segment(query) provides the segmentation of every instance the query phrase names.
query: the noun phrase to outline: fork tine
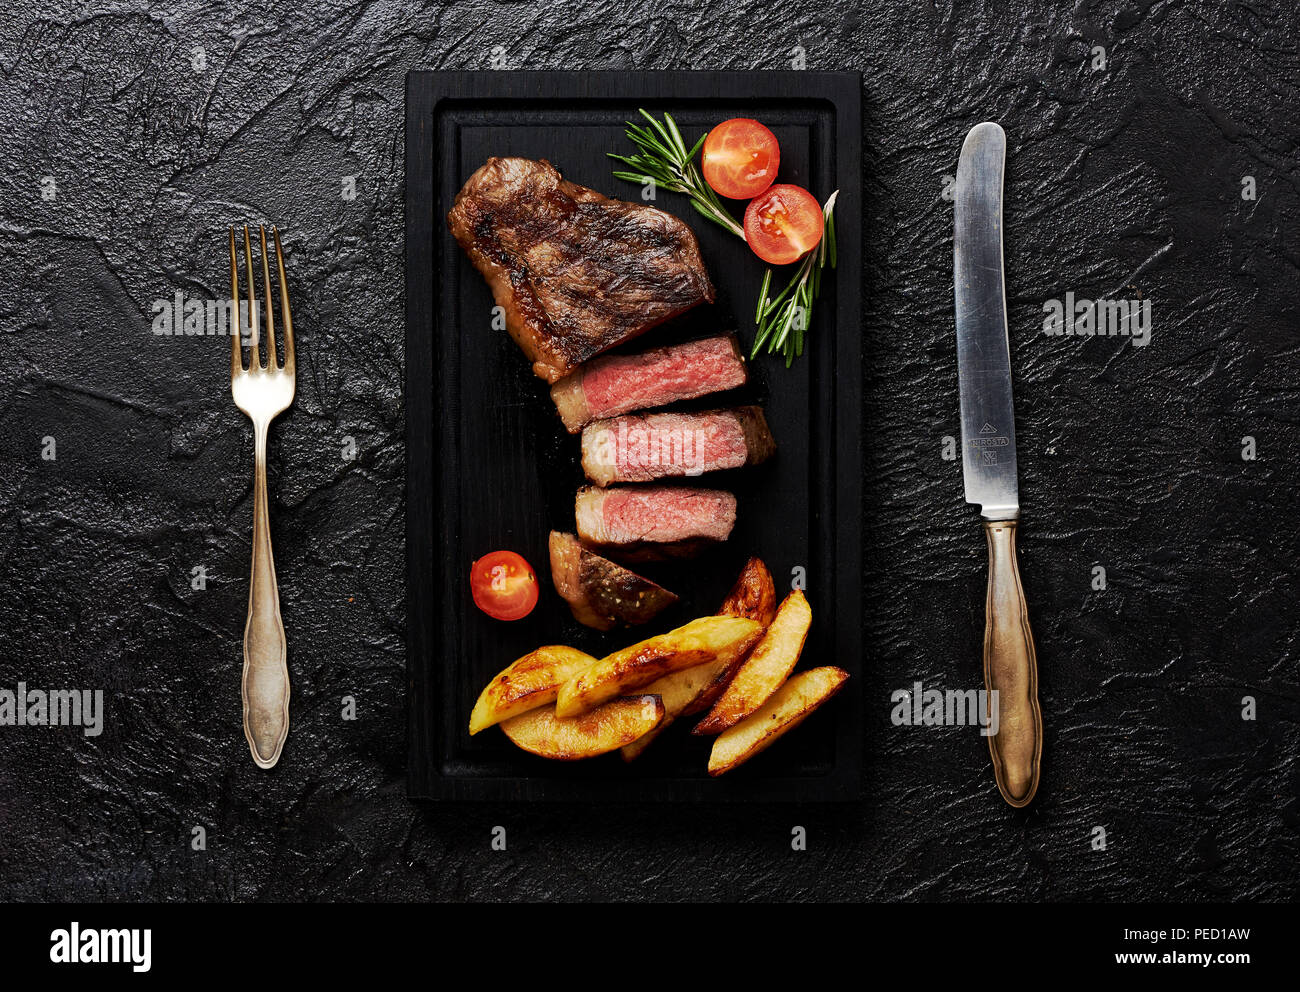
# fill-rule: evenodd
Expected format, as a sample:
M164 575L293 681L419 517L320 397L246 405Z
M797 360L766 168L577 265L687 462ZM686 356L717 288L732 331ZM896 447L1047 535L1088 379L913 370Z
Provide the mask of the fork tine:
M261 369L261 364L259 344L260 340L260 323L258 315L254 273L252 267L252 256L248 224L244 224L245 255L245 269L248 281L248 310L251 335L250 370Z
M229 230L231 271L231 292L230 297L232 306L231 315L232 320L231 373L233 377L243 372L239 307L238 270L236 251L235 232L233 226Z
M272 226L273 235L278 265L285 359L283 367L289 376L295 375L295 356L294 341L289 296L281 246L277 226Z
M277 356L275 330L272 302L272 293L267 252L267 244L264 226L260 226L264 294L267 334L266 340L267 362L267 368L273 370L277 368Z

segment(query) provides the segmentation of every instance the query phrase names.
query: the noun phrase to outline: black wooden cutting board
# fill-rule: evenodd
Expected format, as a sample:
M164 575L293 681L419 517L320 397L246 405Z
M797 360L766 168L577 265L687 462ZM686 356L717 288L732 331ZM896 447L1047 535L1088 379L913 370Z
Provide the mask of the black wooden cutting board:
M764 72L415 72L408 75L406 122L406 382L409 731L408 791L412 797L457 800L815 801L856 799L860 793L863 728L861 697L861 382L859 320L861 215L860 86L858 73ZM568 179L622 199L641 200L642 188L613 178L607 152L631 152L622 128L640 109L673 114L689 143L728 117L754 117L773 129L782 147L779 181L804 185L821 201L838 188L838 271L825 281L804 354L789 369L774 355L751 362L751 384L730 400L762 403L778 445L777 458L763 466L714 480L739 496L738 522L728 544L688 564L641 569L682 596L682 602L643 628L600 633L576 624L551 584L546 546L550 529L573 530L573 494L583 481L577 438L563 431L544 385L505 331L493 328L492 294L447 230L445 215L464 180L491 155L546 158ZM815 616L800 668L835 663L855 675L837 698L762 755L719 780L705 774L711 739L691 738L689 718L672 727L632 765L613 755L578 763L549 762L517 750L496 728L469 738L466 724L478 692L505 665L543 643L567 643L597 656L716 610L746 557L754 553L768 561L781 596L800 575ZM753 310L765 267L739 239L695 214L684 196L660 190L653 202L693 226L719 299L637 340L632 349L720 330L737 330L746 347L754 335ZM540 604L529 617L511 624L492 620L474 607L467 582L471 562L496 548L518 551L533 564L543 585Z

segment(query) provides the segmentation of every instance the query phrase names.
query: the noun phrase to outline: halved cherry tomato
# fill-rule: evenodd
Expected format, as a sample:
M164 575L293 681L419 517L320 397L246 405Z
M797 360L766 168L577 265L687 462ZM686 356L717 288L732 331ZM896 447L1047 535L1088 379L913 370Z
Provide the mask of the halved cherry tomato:
M777 184L750 202L744 217L745 239L755 254L768 263L778 265L794 262L818 245L823 235L824 221L822 210L816 199L806 189L788 184Z
M538 603L539 586L533 569L523 557L511 551L494 551L475 561L471 567L470 583L472 596L476 606L494 619L510 621L520 619L528 615Z
M780 161L779 144L771 131L756 120L737 118L722 122L710 131L704 142L701 162L703 176L710 187L723 197L735 199L747 199L758 195L770 186L776 177Z

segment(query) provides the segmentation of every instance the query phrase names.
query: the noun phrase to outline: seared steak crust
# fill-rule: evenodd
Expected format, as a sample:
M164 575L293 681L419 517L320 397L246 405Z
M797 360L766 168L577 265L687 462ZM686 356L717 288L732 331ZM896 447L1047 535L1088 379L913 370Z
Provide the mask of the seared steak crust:
M574 535L553 531L548 538L553 581L559 594L568 602L575 619L587 626L600 630L608 630L618 623L633 625L647 622L677 600L677 596L653 582L583 547Z
M683 222L654 207L610 199L593 190L569 182L546 160L492 157L470 177L457 196L447 219L452 233L490 285L496 303L504 308L507 330L531 360L537 375L552 384L583 362L704 301L715 297L692 230Z

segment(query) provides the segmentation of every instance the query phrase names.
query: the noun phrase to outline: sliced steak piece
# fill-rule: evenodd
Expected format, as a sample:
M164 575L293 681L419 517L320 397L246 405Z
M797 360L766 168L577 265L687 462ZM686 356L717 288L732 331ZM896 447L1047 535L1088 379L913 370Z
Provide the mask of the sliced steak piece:
M569 433L575 433L592 420L668 404L742 386L747 382L747 370L734 335L721 335L635 354L606 356L593 360L555 384L551 390L551 396Z
M577 493L575 511L578 534L583 543L630 560L651 560L693 556L707 545L726 540L735 524L736 500L732 493L720 490L656 485L609 488L584 487Z
M457 196L447 218L452 233L490 285L496 303L504 309L507 330L533 363L534 373L552 384L588 359L700 303L715 299L692 229L671 215L647 205L609 199L596 191L566 181L548 161L492 157L470 177Z
M647 622L679 599L676 595L653 582L583 547L575 535L553 531L548 538L553 581L561 597L567 601L576 620L597 630L607 630L619 623L634 625Z
M772 455L776 447L760 406L746 406L733 409L702 412L633 414L595 422L584 428L582 435L582 466L588 478L602 487L612 482L642 482L671 477L696 476L709 471L732 469L763 462Z

